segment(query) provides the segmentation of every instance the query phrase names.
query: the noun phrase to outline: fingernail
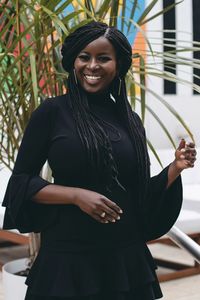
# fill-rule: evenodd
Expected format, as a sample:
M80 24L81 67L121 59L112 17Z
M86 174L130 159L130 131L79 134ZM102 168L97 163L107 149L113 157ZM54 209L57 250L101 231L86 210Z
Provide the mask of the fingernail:
M120 209L119 213L123 213L124 212Z
M120 220L120 216L117 216L117 220Z
M114 219L112 219L112 222L116 222L116 220Z
M106 219L105 223L109 223Z

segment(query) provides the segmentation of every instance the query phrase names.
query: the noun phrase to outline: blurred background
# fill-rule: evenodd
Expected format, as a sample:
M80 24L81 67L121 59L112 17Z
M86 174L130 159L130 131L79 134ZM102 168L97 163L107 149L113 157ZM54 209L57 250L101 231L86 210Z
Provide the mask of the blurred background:
M93 19L102 20L117 27L125 33L133 47L133 66L127 77L128 92L132 106L140 114L145 126L148 140L152 175L156 174L173 159L174 150L182 137L188 141L195 140L197 151L200 147L200 135L199 131L200 107L200 4L200 0L147 0L107 1L103 0L85 1L33 1L18 1L0 0L0 148L0 203L2 202L8 180L11 173L23 132L31 113L45 98L60 94L66 91L66 81L67 75L63 71L61 65L60 47L64 37L73 29ZM192 242L200 245L200 164L198 160L194 169L185 171L183 176L184 190L184 199L183 208L176 224L181 231L191 238L186 247L177 247L170 235L148 244L158 264L158 272L164 295L163 300L181 299L194 300L200 299L200 265L190 253L199 253L199 248L194 248ZM0 267L13 260L30 256L30 251L35 252L37 238L33 235L23 235L15 231L8 231L2 230L4 208L0 207ZM1 279L0 288L0 299L6 299ZM178 233L179 245L182 239ZM12 300L19 299L14 294Z

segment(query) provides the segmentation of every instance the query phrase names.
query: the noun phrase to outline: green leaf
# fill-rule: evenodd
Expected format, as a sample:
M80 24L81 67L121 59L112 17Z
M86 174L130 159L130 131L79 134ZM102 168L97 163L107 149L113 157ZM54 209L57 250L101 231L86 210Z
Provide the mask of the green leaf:
M155 149L149 139L147 137L147 143L150 149L159 163L162 168L163 168L163 165Z
M132 7L130 14L129 20L133 20L134 18L135 13L138 6L138 0L135 0ZM128 36L131 26L131 22L130 23L129 21L127 30L127 34Z
M35 103L35 107L37 107L39 103L38 102L38 88L37 81L38 83L37 79L36 64L35 54L33 49L29 49L30 62L31 68L31 74L33 89Z
M170 5L164 9L160 11L154 15L149 18L145 19L144 19L149 12L147 12L147 14L142 15L138 21L138 25L139 23L141 27L143 25L148 22L149 22L154 19L161 15L162 15L167 12L169 11L177 5L183 2L185 0L180 0L180 1ZM151 7L150 11L152 9Z
M108 12L111 6L113 1L111 0L103 0L101 4L101 6L99 10L98 9L97 14L98 18L103 20Z
M146 93L145 94L145 89L141 88L140 90L141 96L141 115L143 123L144 123L145 117L145 111L146 101L145 97ZM144 71L142 72L140 72L140 82L142 86L145 86L145 64L144 60L142 56L140 56L140 70Z
M59 31L61 29L65 35L68 35L69 33L65 25L64 24L55 13L51 11L47 8L45 6L41 5L41 6L43 10L43 11L47 13L54 23L54 24Z

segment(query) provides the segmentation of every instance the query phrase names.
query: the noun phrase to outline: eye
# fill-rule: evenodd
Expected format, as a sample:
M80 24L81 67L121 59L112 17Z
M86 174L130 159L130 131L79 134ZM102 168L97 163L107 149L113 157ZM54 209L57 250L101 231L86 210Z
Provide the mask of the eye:
M99 59L98 60L101 62L103 62L103 63L111 60L111 58L107 56L101 56L97 58Z
M85 54L82 54L78 55L78 58L83 61L88 61L90 59L89 55Z

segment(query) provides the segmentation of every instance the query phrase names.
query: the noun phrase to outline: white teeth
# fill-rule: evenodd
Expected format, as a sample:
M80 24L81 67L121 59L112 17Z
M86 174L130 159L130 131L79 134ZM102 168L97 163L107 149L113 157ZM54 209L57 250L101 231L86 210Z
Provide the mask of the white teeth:
M99 76L85 75L86 79L92 80L96 80L102 78Z

